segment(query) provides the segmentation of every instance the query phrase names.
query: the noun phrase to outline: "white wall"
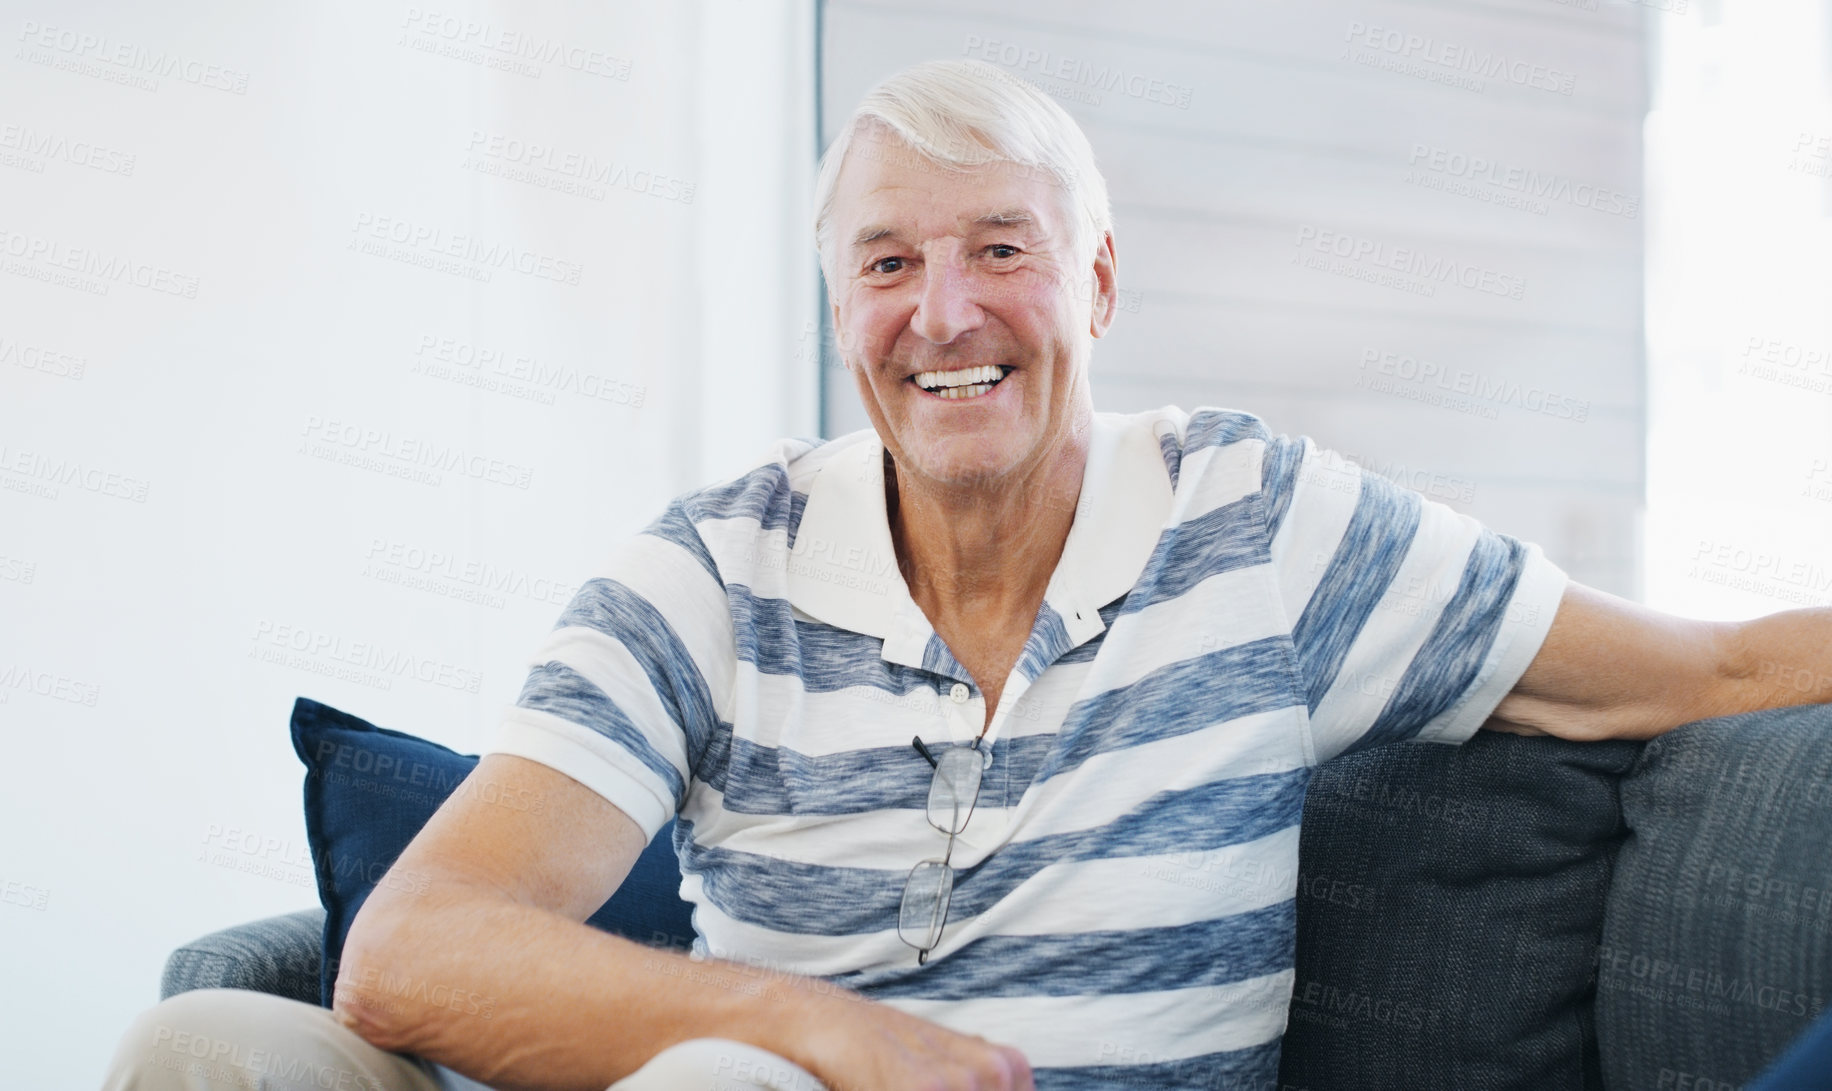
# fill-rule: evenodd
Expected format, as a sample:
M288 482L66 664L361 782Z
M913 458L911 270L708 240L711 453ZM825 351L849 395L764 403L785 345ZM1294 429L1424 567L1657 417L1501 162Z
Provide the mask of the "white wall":
M1390 0L1135 0L993 0L966 9L903 0L834 0L824 10L823 145L873 82L918 59L980 57L1028 77L1054 95L1087 132L1112 192L1123 313L1094 353L1092 378L1097 409L1128 411L1168 404L1226 406L1260 413L1275 431L1309 435L1509 533L1538 542L1578 580L1625 595L1637 594L1638 524L1643 492L1642 218L1643 8L1609 0L1477 0L1429 5ZM1433 296L1358 278L1384 274L1400 248L1471 269L1476 288L1406 276ZM825 371L829 432L864 426L851 378L831 360ZM1494 63L1512 75L1453 85L1458 59ZM1316 248L1339 237L1381 249L1334 263ZM1548 196L1519 208L1531 184Z
M0 478L0 942L8 1087L94 1087L121 1028L152 1001L165 953L206 930L315 904L286 715L299 693L472 753L519 689L529 655L598 558L680 491L735 472L774 437L817 430L813 360L796 347L819 304L805 214L814 158L813 0L660 4L254 5L3 2L0 10ZM462 451L467 469L428 470L411 452ZM377 669L373 655L407 656L431 681ZM217 864L213 854L267 869L267 875Z

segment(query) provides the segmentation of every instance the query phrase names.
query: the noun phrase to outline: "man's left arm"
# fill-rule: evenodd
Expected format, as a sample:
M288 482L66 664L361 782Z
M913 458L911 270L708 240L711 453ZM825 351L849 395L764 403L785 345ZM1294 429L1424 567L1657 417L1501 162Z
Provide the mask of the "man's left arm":
M1741 622L1710 622L1677 618L1570 581L1542 647L1512 691L1500 702L1485 728L1522 734L1548 734L1572 740L1647 739L1694 720L1768 708L1832 701L1832 607L1792 610Z

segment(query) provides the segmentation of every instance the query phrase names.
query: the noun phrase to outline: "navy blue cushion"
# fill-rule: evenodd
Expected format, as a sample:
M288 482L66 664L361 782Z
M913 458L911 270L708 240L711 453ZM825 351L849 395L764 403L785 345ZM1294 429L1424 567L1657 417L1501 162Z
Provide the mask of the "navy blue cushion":
M320 981L321 1005L330 1007L337 968L350 923L377 883L414 883L413 876L388 876L388 869L425 823L479 762L478 755L464 755L412 735L383 728L308 698L298 697L292 714L291 734L295 751L308 769L303 790L306 825L321 901L326 911ZM653 946L686 948L693 940L690 907L679 898L680 873L671 820L654 838L612 898L585 922L593 927ZM502 804L517 807L519 801L504 797Z
M1599 1088L1596 1033L1591 1018L1591 959L1601 935L1614 855L1625 830L1617 793L1618 780L1640 752L1639 742L1581 743L1481 731L1463 746L1411 743L1353 752L1320 766L1309 787L1300 832L1295 981L1279 1086L1484 1089Z

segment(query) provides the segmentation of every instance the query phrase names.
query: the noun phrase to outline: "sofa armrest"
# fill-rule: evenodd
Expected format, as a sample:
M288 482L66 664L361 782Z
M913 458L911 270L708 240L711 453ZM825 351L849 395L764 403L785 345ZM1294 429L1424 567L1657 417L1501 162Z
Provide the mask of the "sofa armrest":
M1832 789L1832 707L1813 704L1690 723L1650 741L1620 787L1624 818L1631 832L1618 856L1602 935L1595 957L1596 1017L1605 1087L1650 1088L1659 1083L1728 1087L1750 1083L1832 1006Z
M242 924L203 936L175 949L168 958L161 978L161 1000L182 992L210 988L236 988L258 991L318 1005L320 1001L320 969L325 911L317 907Z

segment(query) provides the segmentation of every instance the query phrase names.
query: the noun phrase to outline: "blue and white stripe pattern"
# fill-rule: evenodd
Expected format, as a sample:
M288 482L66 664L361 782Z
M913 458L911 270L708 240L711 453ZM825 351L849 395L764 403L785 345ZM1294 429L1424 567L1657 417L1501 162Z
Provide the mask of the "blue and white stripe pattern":
M826 442L783 440L743 477L681 496L647 530L621 545L560 616L490 749L546 763L601 793L652 834L677 812L684 898L695 905L696 953L828 978L897 1008L1025 1051L1043 1088L1272 1086L1293 982L1298 830L1310 769L1337 754L1390 741L1468 739L1525 670L1547 633L1566 579L1540 552L1236 411L1168 407L1138 414L1097 414L1076 519L1027 642L986 734L991 753L976 811L954 849L959 876L944 938L924 967L896 935L898 898L911 865L940 855L945 839L923 814L932 769L909 744L966 745L986 724L982 694L912 601L896 565L885 512L883 447L869 430Z

